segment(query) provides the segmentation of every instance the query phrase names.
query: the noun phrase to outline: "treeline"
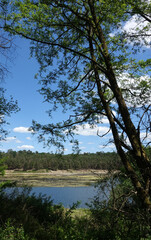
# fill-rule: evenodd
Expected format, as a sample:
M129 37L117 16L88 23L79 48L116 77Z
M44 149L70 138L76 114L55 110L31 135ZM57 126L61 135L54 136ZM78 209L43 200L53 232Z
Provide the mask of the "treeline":
M33 169L34 170L44 169L53 170L62 170L73 169L77 170L84 169L117 169L121 168L121 162L117 153L113 152L103 153L105 152L89 153L80 154L76 155L72 154L66 155L62 155L46 153L41 153L29 151L19 151L17 152L9 149L7 153L1 152L1 157L5 159L5 166L6 164L8 170L18 169L29 170Z

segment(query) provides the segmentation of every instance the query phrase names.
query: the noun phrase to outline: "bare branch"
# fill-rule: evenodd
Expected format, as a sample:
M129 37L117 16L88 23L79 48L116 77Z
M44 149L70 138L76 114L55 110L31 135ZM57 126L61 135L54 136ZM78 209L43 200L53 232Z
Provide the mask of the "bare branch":
M111 128L109 128L109 129L105 134L99 135L99 130L97 130L97 136L99 136L101 138L107 135L111 130Z
M139 128L140 130L140 125L145 114L149 109L151 106L151 104L149 105L148 106L143 113L138 124L138 127L137 127L139 134L140 132Z

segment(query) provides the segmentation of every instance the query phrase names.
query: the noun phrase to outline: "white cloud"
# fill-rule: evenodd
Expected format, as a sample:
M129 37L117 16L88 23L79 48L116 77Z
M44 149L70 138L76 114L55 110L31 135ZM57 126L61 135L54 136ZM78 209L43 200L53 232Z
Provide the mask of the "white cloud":
M31 140L31 137L26 137L27 140Z
M100 117L99 113L97 116L96 114L98 122L102 123L103 124L109 124L109 121L107 117L106 116L102 116L102 114ZM113 111L114 115L116 115L115 111Z
M139 15L136 15L135 13L135 15L131 17L129 21L127 21L123 28L124 31L127 31L125 32L134 36L139 34L140 35L140 36L136 38L137 42L139 42L143 44L145 45L143 46L149 47L151 42L151 36L144 36L146 37L142 36L145 34L140 34L141 33L139 32L144 33L147 35L151 35L151 31L149 27L149 22L147 21Z
M21 141L17 139L16 138L16 143L21 143Z
M115 36L115 33L110 33L109 35L111 38Z
M76 143L73 142L70 142L69 145L72 146ZM83 144L83 142L79 141L78 140L78 144Z
M138 19L137 15L135 15L128 20L130 21L127 21L123 28L126 32L132 32L133 30L137 31L135 30L136 28L138 23L137 22L137 17Z
M89 124L84 124L80 126L77 126L77 129L73 131L76 133L76 134L86 136L97 136L97 132L99 135L102 135L108 132L109 130L109 128L108 127L96 126L92 128Z
M116 150L114 143L109 143L111 144L103 145L99 145L99 148L103 149L103 151L106 150L106 151L110 151L113 150L111 151Z
M125 73L121 73L118 77L118 81L119 87L120 87L126 91L123 91L123 94L126 100L126 101L129 105L130 106L141 106L145 104L150 104L151 98L151 79L149 75L146 75L138 77L131 76L128 72L123 72Z
M14 132L23 133L27 133L34 132L27 127L24 127L20 126L22 127L17 127L13 129Z
M4 115L0 114L0 123L4 122L3 121Z
M16 140L16 137L8 137L4 139L6 140L5 141L9 142L12 141Z
M20 143L22 142L15 137L6 137L5 140L2 141L6 142L10 142L15 141L16 143Z
M24 145L20 146L17 146L18 149L34 149L34 146L30 145Z
M133 42L140 44L140 42L143 46L144 47L150 48L151 42L151 33L150 22L146 20L142 17L139 15L135 14L126 22L122 29L116 30L116 31L109 34L111 38L115 36L117 34L119 34L123 32L127 34L129 36L130 34L130 38L127 37L127 40L129 44L132 44L132 42L135 43ZM131 41L132 37L134 37L133 41Z
M75 145L73 143L69 143L70 147L71 146Z
M80 147L81 151L83 149L86 149L86 147Z
M140 135L141 140L146 142L150 142L151 140L151 133L147 133L146 135L146 132L141 132Z
M103 117L101 120L101 123L108 124L109 124L109 119L108 121L107 117Z

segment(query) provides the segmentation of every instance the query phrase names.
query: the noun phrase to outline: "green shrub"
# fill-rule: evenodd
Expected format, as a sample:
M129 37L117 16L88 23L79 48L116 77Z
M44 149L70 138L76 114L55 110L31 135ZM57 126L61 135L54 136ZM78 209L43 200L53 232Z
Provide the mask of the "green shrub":
M10 219L8 219L6 223L3 227L0 228L0 239L3 240L35 240L32 238L33 239L29 238L26 234L25 236L24 230L22 226L16 227L12 224L12 220Z
M151 220L151 213L143 208L138 200L136 193L131 183L128 178L125 174L119 175L117 174L116 176L112 176L110 179L100 182L98 187L100 189L97 196L93 200L91 207L92 218L91 220L94 226L94 231L98 239L107 240L148 240L151 238L151 228L150 224ZM107 187L110 192L107 197L104 201L100 200L100 195L106 194Z

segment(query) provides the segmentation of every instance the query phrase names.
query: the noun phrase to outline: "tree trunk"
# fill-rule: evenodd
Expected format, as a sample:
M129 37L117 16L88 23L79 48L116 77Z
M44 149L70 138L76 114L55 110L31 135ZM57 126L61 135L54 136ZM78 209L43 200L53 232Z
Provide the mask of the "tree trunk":
M89 0L89 4L93 18L93 23L95 24L90 24L88 32L89 36L89 44L92 61L92 65L95 73L95 78L99 95L109 121L113 136L115 145L118 153L123 163L127 173L131 180L133 185L137 192L138 196L142 203L145 209L151 210L151 181L150 183L151 175L151 165L141 143L140 138L136 129L132 121L127 107L125 101L123 97L120 89L118 86L114 72L111 63L107 45L104 38L102 28L101 30L100 24L98 24L93 5L91 0ZM93 33L96 33L96 31L102 47L102 55L104 59L106 66L106 76L109 81L112 91L117 101L119 109L124 125L125 132L127 135L131 144L133 155L135 162L134 166L131 163L127 155L122 148L122 144L118 132L110 107L105 98L103 92L101 88L101 84L99 76L99 72L97 64L95 64L96 60L94 53L93 45L92 40ZM134 167L136 165L139 170L138 174ZM95 25L95 28L92 27Z

